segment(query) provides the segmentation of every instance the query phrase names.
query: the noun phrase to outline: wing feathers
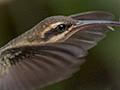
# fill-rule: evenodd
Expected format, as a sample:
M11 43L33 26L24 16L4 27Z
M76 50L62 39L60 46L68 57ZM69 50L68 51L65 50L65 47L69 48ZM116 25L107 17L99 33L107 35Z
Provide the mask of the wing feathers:
M104 38L106 36L105 33L109 31L109 28L106 26L93 26L80 30L72 36L67 40L68 43L72 43L76 45L81 46L86 50L87 50L95 46L97 42ZM98 11L89 11L91 12L86 12L82 13L69 16L71 18L79 20L112 20L114 19L114 15L108 12ZM75 39L79 39L80 40L75 40Z
M87 31L81 31L81 35L76 35L74 36L75 40L76 38L87 41L94 42L98 42L99 41L106 36L104 33L99 33Z
M49 48L55 48L53 49L58 51L59 50L61 52L65 52L71 55L76 57L77 58L81 58L86 56L87 55L87 51L81 48L81 46L75 45L73 43L65 42L66 43L58 44L54 44L54 46L52 45L51 44Z
M77 72L80 68L80 67L85 61L84 57L87 55L87 51L86 51L80 47L70 44L65 43L61 44L51 44L43 46L29 46L16 48L11 49L13 53L19 51L23 52L22 53L12 59L23 59L25 60L21 60L10 67L9 70L8 74L4 75L4 78L0 79L0 83L4 83L1 85L4 87L0 87L0 90L35 90L36 88L40 88L65 79L70 77L73 73ZM26 55L28 56L30 57L26 57ZM78 59L79 58L81 59Z
M96 45L97 45L97 41L98 42L106 36L105 33L109 31L108 27L102 26L91 26L93 27L89 27L81 30L76 33L67 40L65 42L72 44L76 44L75 45L83 47L85 50L89 50L90 49Z
M113 20L114 19L114 15L108 12L100 11L88 11L90 12L85 12L77 14L75 14L68 17L70 17L74 19L81 20Z

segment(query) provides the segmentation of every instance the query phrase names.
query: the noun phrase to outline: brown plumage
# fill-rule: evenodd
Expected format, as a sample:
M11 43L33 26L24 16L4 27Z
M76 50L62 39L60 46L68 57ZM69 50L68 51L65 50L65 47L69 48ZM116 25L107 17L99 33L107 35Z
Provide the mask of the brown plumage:
M87 12L69 16L70 17L62 16L57 16L49 17L42 21L37 25L30 30L26 32L20 36L11 41L0 49L0 90L33 90L61 81L70 77L76 72L80 69L80 67L85 61L84 57L87 55L87 50L91 48L96 45L98 41L99 41L105 37L105 33L110 29L107 26L111 25L116 26L120 26L120 23L111 21L114 17L111 13L105 12L94 11L92 12ZM88 21L85 20L90 20Z

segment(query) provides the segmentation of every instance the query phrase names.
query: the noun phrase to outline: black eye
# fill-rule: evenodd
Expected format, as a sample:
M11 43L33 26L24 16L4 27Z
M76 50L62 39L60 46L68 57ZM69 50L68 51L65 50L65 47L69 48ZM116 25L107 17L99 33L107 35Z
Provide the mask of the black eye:
M63 32L68 29L71 25L69 25L61 24L57 26L54 28L60 32Z

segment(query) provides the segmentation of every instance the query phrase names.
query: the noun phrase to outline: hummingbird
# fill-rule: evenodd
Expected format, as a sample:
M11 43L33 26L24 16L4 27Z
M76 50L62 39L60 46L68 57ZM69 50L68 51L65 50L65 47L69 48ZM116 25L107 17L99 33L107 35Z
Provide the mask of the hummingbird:
M53 16L49 17L43 20L31 29L14 39L9 42L4 46L0 48L0 90L32 90L39 89L44 87L61 81L66 79L70 77L75 73L80 70L80 66L81 66L86 62L85 58L88 54L88 50L97 45L97 42L104 38L107 31L108 33L109 29L113 29L112 30L114 29L110 26L120 26L120 23L115 21L111 21L114 19L114 15L108 12L98 11L88 11L90 12L85 12L68 16L61 16L63 15Z

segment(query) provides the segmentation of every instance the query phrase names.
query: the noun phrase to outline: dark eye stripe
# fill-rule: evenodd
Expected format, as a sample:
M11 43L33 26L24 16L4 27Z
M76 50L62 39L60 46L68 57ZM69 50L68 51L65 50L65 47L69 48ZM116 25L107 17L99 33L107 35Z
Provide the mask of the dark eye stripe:
M61 33L57 31L58 30L52 29L44 33L44 38L41 38L45 41L49 40L49 38L55 35L57 35Z
M49 40L52 36L57 35L62 33L70 27L72 26L72 24L66 25L62 25L64 24L61 25L61 24L57 26L56 27L56 28L55 29L52 29L44 33L44 38L41 38L45 41ZM66 29L63 31L57 30L61 28L61 27L58 26L65 26L64 27L62 27ZM58 29L57 27L59 27Z

